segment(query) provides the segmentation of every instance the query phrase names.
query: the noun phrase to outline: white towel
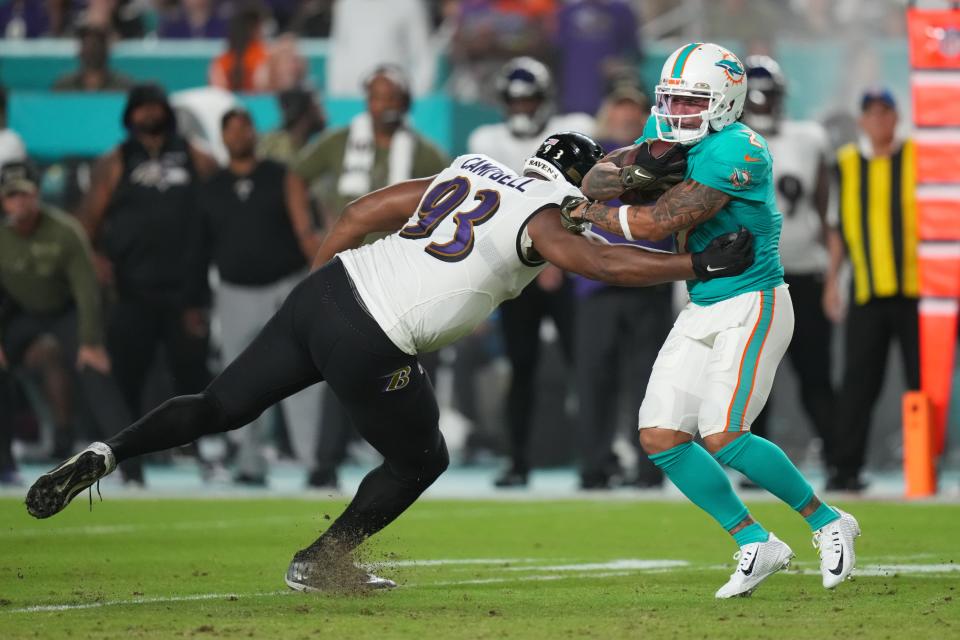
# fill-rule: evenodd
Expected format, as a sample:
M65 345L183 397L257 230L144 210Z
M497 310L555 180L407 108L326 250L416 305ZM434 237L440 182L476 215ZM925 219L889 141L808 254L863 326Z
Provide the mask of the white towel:
M357 197L371 192L371 173L375 156L375 145L372 118L368 112L363 112L352 119L349 129L344 157L343 169L338 184L339 195ZM415 143L414 137L405 122L394 134L391 140L388 161L388 184L394 184L411 178Z

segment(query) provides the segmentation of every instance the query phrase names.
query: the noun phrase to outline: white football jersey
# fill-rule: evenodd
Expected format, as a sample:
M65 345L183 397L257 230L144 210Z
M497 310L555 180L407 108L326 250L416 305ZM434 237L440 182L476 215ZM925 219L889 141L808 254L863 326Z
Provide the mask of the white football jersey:
M531 243L525 227L534 214L547 206L559 206L566 195L582 196L573 185L523 176L485 155L471 154L458 157L434 179L408 223L398 232L370 244L338 254L370 314L399 349L409 354L437 350L472 332L503 301L517 296L544 268L545 263L528 256Z
M521 170L525 161L536 152L544 138L551 134L569 131L577 132L592 137L595 126L594 118L586 114L574 113L551 117L541 135L524 138L517 137L512 134L505 123L480 126L472 132L468 139L467 148L469 154L484 154L503 163L517 172Z
M782 262L786 273L805 274L822 273L828 265L828 255L822 241L822 223L815 206L815 192L818 169L821 161L829 155L829 142L825 131L818 123L811 121L783 121L778 134L765 136L773 161L773 176L778 208L783 215L780 250Z

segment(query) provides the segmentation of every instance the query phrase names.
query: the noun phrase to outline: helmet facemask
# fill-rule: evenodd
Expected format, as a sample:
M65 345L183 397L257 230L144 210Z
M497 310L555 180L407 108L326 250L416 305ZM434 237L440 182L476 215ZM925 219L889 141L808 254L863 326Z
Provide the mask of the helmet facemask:
M724 112L723 93L706 89L687 89L658 85L655 90L656 104L650 109L655 121L658 139L668 142L683 144L693 144L704 138L710 131L711 120ZM706 108L698 112L674 115L672 111L678 107L674 104L677 98L691 98L707 100Z

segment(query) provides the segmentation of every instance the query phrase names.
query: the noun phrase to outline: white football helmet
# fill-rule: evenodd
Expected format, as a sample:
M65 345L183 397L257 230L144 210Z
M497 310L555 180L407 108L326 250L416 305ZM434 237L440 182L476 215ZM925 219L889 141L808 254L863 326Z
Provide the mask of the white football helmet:
M659 82L655 89L655 105L650 109L656 123L658 137L664 141L689 145L699 141L712 131L719 131L739 118L743 110L747 89L747 80L744 66L732 52L718 45L710 43L690 43L673 52L664 64ZM710 99L707 108L697 114L671 115L671 101L678 96Z

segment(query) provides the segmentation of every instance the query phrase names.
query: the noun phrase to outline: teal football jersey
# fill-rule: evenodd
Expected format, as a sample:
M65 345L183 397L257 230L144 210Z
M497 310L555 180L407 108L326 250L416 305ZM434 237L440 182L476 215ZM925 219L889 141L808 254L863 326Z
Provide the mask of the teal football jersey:
M701 305L709 305L748 292L769 289L783 284L783 270L778 250L783 217L776 207L776 196L772 176L772 161L765 139L744 124L737 122L718 132L711 132L688 151L686 177L733 196L730 202L712 218L700 224L676 234L677 251L694 252L702 250L716 237L745 227L755 235L755 263L741 275L704 281L694 280L686 282L692 302ZM655 121L650 117L640 141L657 137Z

